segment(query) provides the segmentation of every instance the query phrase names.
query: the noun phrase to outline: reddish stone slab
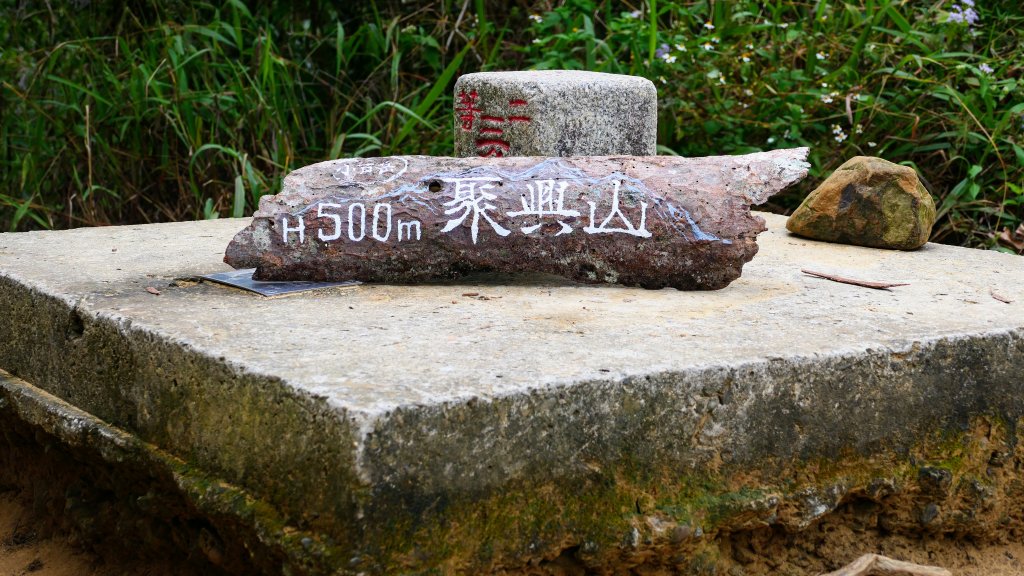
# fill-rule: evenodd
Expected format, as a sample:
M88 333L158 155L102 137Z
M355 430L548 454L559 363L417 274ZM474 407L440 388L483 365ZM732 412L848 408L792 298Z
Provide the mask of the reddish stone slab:
M254 278L264 280L354 280L399 283L455 278L471 272L546 272L589 283L616 283L647 288L720 289L741 275L742 266L757 253L756 235L765 229L763 220L750 212L750 208L806 175L806 148L728 157L688 158L670 157L476 158L396 157L342 160L313 164L287 176L282 194L263 198L252 223L231 240L224 261L237 268L258 268Z

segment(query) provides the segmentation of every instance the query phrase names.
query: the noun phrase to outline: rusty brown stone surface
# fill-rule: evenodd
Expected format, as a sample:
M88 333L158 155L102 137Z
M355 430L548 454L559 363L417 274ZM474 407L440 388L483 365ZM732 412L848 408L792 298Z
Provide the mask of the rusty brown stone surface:
M757 253L756 235L765 229L764 221L751 213L749 208L807 175L806 148L733 156L699 158L659 157L524 157L496 159L423 157L419 156L340 160L313 164L288 175L281 194L263 198L252 224L237 234L226 250L225 262L237 268L258 268L254 278L264 280L352 280L399 283L457 278L471 272L545 272L588 283L616 283L647 288L720 289L741 275L742 266Z

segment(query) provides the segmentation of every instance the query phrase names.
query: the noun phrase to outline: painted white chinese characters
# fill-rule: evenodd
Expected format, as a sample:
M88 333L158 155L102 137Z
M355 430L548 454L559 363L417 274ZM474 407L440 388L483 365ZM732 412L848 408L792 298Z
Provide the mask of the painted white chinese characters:
M614 182L613 197L610 210L607 217L603 219L599 225L595 226L595 216L597 209L597 203L588 200L590 207L590 224L582 230L588 234L621 233L649 239L652 235L646 228L646 213L648 205L645 201L640 203L641 211L639 228L635 227L621 210L619 200L620 182ZM624 227L611 227L617 219Z
M526 216L534 216L539 219L546 216L577 217L581 214L575 210L568 210L564 208L564 192L568 186L568 182L558 182L556 192L556 182L552 180L542 180L526 184L530 196L524 195L521 197L523 210L506 214L511 217ZM573 228L563 220L556 220L562 226L556 236L571 232ZM540 228L542 223L521 227L522 232L528 234L533 232Z
M472 214L470 227L472 241L475 245L478 241L479 227L481 217L491 226L494 232L503 237L509 235L510 231L494 221L489 213L496 210L496 205L489 203L498 197L489 192L500 179L483 177L485 178L459 178L447 180L454 184L454 198L443 205L447 208L443 214L450 216L461 211L460 215L448 222L441 232L446 233L458 227Z
M390 182L404 175L408 167L408 160L404 157L392 157L387 159L371 158L354 158L335 161L335 165L330 173L336 182L343 184L380 184Z

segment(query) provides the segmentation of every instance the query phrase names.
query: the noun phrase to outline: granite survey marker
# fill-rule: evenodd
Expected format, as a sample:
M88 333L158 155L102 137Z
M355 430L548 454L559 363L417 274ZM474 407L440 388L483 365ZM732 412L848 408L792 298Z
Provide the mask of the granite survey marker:
M651 156L656 154L657 110L657 92L652 82L642 77L582 71L552 70L547 71L483 72L463 75L457 80L454 90L455 155L460 157L557 156L590 156L613 155Z
M225 261L237 268L258 268L255 277L262 280L346 280L406 282L452 278L479 271L552 273L585 282L614 283L651 288L720 289L736 278L757 250L756 235L763 230L763 220L750 214L750 207L805 176L807 168L805 148L735 156L700 158L654 157L519 158L473 159L414 157L339 160L311 165L290 173L279 196L264 197L251 225L237 235L228 247Z

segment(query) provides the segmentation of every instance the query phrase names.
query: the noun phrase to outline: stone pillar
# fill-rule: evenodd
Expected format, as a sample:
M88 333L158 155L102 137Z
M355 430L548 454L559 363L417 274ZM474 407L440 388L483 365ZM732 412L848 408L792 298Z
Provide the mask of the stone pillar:
M549 71L486 72L463 75L456 81L454 106L455 156L466 157L631 155L636 156L656 155L657 91L652 82L642 77L591 72L556 70Z

